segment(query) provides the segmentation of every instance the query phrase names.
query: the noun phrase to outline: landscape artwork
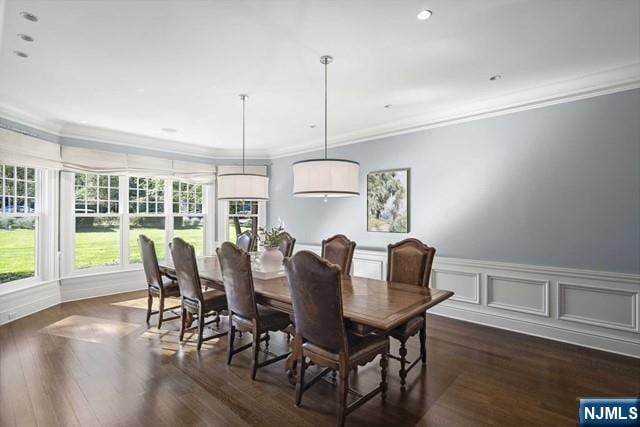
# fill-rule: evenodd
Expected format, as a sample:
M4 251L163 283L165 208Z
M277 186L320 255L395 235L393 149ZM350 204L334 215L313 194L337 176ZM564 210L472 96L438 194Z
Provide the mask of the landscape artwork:
M409 169L392 170L376 171L368 173L367 178L367 231L374 232L409 233Z

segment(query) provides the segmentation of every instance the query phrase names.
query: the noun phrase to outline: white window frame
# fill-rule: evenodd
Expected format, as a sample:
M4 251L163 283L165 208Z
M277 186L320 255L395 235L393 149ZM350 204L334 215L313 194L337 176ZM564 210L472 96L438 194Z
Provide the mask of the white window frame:
M118 176L118 188L119 192L118 203L118 213L101 213L97 212L92 214L85 213L79 214L75 212L75 173L71 173L71 187L70 191L71 195L71 215L67 216L63 214L61 220L67 217L72 217L70 227L72 231L69 241L70 245L70 251L63 249L63 253L66 252L71 261L69 272L75 276L97 273L112 272L122 270L124 262L123 256L127 253L123 253L123 239L127 237L123 230L125 223L123 211L123 188L128 191L128 182L126 175L116 174L99 174L88 172L84 175ZM88 268L77 268L75 261L76 250L75 239L75 225L77 217L94 217L117 218L119 223L119 240L120 244L119 259L119 263L111 265L87 267Z
M229 240L229 230L230 218L237 215L229 215L229 200L218 200L218 211L220 214L218 218L218 235L217 233L218 246L223 242ZM258 201L258 212L257 217L258 223L258 228L263 228L266 226L267 218L267 208L266 201Z
M209 207L211 199L212 185L190 183L186 181L176 180L170 180L170 199L165 195L165 201L169 199L171 218L171 232L166 241L167 247L168 244L174 236L175 224L175 217L179 217L187 215L202 216L203 228L202 234L203 252L201 255L197 254L195 255L199 257L208 256L212 254L214 249L210 242L213 238L212 233L212 229L210 225L209 213L210 211ZM173 182L186 183L189 185L202 185L202 213L175 213L173 210ZM168 247L165 253L169 254ZM165 229L167 226L165 223Z
M35 213L0 213L1 216L22 217L35 217L35 231L34 276L0 284L0 289L3 293L16 291L36 285L46 281L52 280L57 277L56 251L57 231L56 221L57 217L58 183L58 176L57 171L39 168L27 165L6 164L6 166L22 167L35 169Z

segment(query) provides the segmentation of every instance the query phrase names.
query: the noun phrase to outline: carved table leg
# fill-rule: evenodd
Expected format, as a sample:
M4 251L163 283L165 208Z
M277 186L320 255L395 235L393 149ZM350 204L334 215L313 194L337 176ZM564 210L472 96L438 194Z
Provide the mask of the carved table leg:
M287 374L290 384L295 385L297 378L297 374L296 370L297 364L302 352L301 350L302 342L301 338L298 336L294 336L291 345L291 353L286 360L285 366Z

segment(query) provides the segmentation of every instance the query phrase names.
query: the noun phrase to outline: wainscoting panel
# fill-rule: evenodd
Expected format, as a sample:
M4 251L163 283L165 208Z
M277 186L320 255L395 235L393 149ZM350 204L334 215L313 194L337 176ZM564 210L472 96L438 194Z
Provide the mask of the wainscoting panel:
M352 274L355 276L365 277L378 280L382 277L383 265L383 261L375 260L368 260L359 258L353 260Z
M501 309L521 312L544 316L549 316L549 305L548 301L549 291L549 282L519 278L487 275L487 306Z
M432 313L522 333L627 355L640 358L640 337L639 314L640 275L619 273L452 258L436 255L430 285L435 288L452 290L455 296L430 310ZM385 250L355 249L353 274L379 279L386 277L387 259ZM297 245L297 250L305 249L320 253L319 245Z
M452 291L456 294L450 300L476 304L480 304L480 274L465 272L437 269L433 269L430 284L432 288L444 289Z
M558 282L558 318L564 320L610 328L625 330L638 331L637 304L639 294L629 291Z

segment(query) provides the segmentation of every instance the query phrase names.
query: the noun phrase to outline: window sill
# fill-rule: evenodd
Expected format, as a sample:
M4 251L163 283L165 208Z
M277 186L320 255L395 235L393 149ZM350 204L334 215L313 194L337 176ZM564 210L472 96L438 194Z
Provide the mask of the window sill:
M0 285L0 296L8 295L9 294L22 291L27 290L31 288L38 287L54 282L58 282L58 280L49 280L45 281L40 277L29 277L31 278L26 278Z
M61 277L60 280L66 280L80 278L100 276L110 274L126 273L140 271L142 270L142 264L136 265L138 266L132 265L124 269L120 268L95 268L80 270L74 270L71 274Z

